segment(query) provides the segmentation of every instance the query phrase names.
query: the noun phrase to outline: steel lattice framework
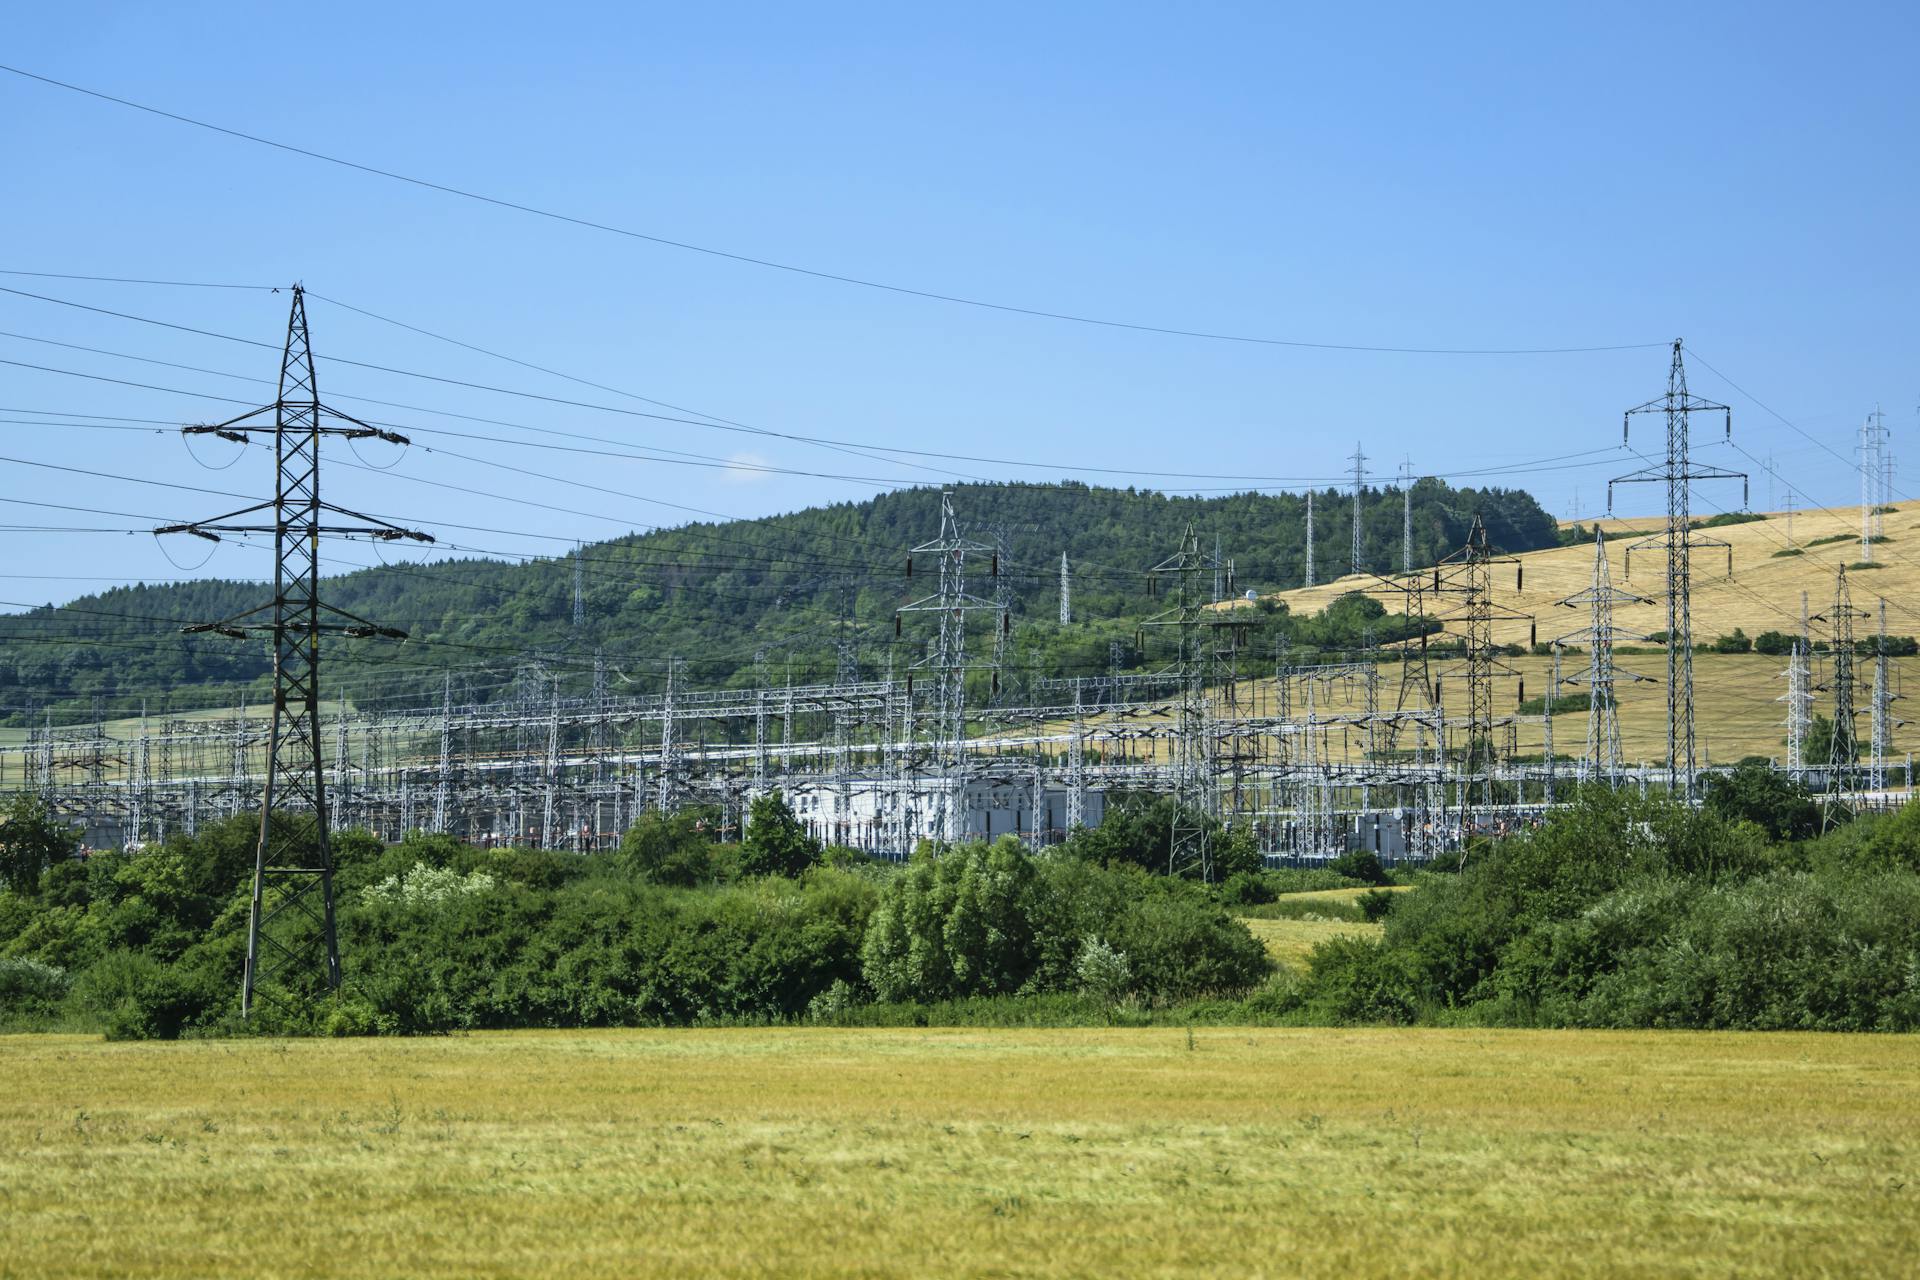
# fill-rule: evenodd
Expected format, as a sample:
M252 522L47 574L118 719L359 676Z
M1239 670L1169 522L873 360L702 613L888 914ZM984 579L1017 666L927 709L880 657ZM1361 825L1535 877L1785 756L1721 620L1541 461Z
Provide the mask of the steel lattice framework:
M1666 491L1666 527L1662 535L1628 547L1628 575L1630 579L1633 550L1665 550L1667 562L1666 586L1667 720L1666 762L1670 785L1688 797L1694 796L1698 763L1694 715L1693 653L1691 619L1692 554L1697 548L1729 546L1723 541L1695 534L1690 511L1691 484L1704 479L1740 479L1743 483L1742 507L1746 507L1745 474L1694 462L1691 457L1691 415L1698 413L1722 414L1726 439L1731 435L1731 408L1692 395L1687 389L1682 340L1672 342L1668 386L1663 395L1627 410L1623 418L1623 445L1629 440L1631 421L1637 415L1658 414L1665 420L1665 460L1609 481L1608 508L1611 514L1614 485L1634 483L1662 483ZM1727 573L1731 575L1731 548Z
M252 891L242 1001L243 1015L251 1016L256 997L271 983L273 995L287 994L300 969L316 971L326 989L338 989L341 977L335 917L325 769L321 752L320 709L321 636L405 638L405 633L346 613L319 599L319 541L328 535L431 542L431 537L325 503L321 495L321 440L377 438L404 445L406 438L338 412L320 402L302 286L293 286L276 402L217 424L185 427L184 434L212 434L244 444L254 436L271 434L275 457L274 499L208 520L161 528L159 533L187 533L217 542L224 535L270 534L274 540L274 594L270 603L223 621L186 629L242 637L252 631L270 636L274 662L274 690ZM247 520L265 513L272 518L267 525Z
M1589 699L1586 745L1581 774L1582 779L1596 777L1615 783L1622 764L1616 684L1619 674L1614 663L1614 643L1620 633L1612 621L1615 605L1649 603L1644 597L1613 587L1603 531L1595 529L1593 578L1588 588L1557 601L1563 607L1588 609L1589 622L1585 628L1558 637L1555 644L1587 644L1590 658L1585 676L1571 678L1586 685ZM1627 679L1637 681L1647 678L1627 671Z

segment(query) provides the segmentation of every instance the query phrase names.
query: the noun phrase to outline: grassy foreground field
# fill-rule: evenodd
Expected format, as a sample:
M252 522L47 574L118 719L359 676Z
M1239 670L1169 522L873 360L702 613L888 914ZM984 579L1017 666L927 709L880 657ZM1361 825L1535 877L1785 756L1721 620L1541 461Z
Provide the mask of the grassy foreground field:
M1080 1275L1909 1275L1920 1252L1920 1040L1806 1035L1198 1029L1105 1031L852 1031L796 1029L482 1035L438 1040L107 1044L78 1037L0 1037L0 1274L189 1276Z

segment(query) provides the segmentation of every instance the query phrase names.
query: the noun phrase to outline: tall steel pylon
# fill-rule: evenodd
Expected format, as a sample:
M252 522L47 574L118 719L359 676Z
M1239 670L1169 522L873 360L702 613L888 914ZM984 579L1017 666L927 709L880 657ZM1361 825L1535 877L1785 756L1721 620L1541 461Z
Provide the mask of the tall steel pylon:
M276 401L219 423L184 427L183 435L213 434L245 445L255 435L272 434L276 467L274 498L209 520L162 527L157 533L185 532L217 543L223 534L273 536L275 581L272 601L220 622L195 625L185 630L245 638L250 631L270 636L274 657L274 695L253 880L242 1001L243 1016L251 1016L258 994L299 1000L305 993L283 983L316 976L327 990L337 990L341 980L319 711L322 635L405 638L405 631L380 626L322 602L319 592L320 538L328 535L431 542L432 538L322 501L320 482L322 437L377 438L405 446L406 438L331 409L319 397L302 286L295 284L292 296ZM245 520L269 512L270 524Z
M571 626L576 634L583 628L586 619L585 606L585 569L583 547L577 543L573 553L572 609Z
M1362 450L1361 443L1357 441L1354 454L1350 456L1353 478L1350 571L1357 575L1364 571L1363 502L1367 459Z
M1060 569L1059 600L1059 625L1063 627L1070 625L1072 618L1070 573L1068 555L1064 550L1061 554Z
M1414 480L1410 457L1403 462L1400 471L1400 479L1403 501L1402 554L1402 572L1408 574L1412 572L1413 559L1412 514L1411 498Z
M1831 825L1841 816L1851 816L1855 766L1858 754L1856 715L1856 682L1854 622L1870 615L1853 609L1845 564L1836 569L1835 601L1829 613L1814 616L1814 620L1825 622L1831 630L1831 676L1826 688L1833 698L1832 731L1827 763L1830 771L1828 801L1825 807L1825 825Z
M935 613L938 625L932 650L909 668L928 672L935 678L934 714L931 718L929 763L937 780L932 824L940 839L951 841L959 837L959 812L953 792L961 773L966 733L967 632L969 615L985 612L994 615L996 633L1005 633L1007 614L1001 604L966 592L966 560L969 555L992 555L992 577L998 585L1000 560L994 547L963 538L955 518L951 491L944 491L941 500L940 537L911 549L906 563L907 577L912 580L916 560L934 559L938 568L937 590L896 609L896 635L901 634L902 614Z
M1682 340L1672 342L1668 386L1663 395L1627 410L1623 418L1623 444L1627 441L1632 417L1643 414L1662 414L1666 429L1665 460L1608 482L1608 510L1611 515L1614 485L1657 481L1666 487L1667 517L1665 533L1628 548L1629 562L1633 549L1664 549L1667 554L1666 596L1667 710L1666 766L1670 785L1688 797L1694 795L1697 770L1690 601L1693 550L1708 546L1727 547L1725 542L1695 535L1690 514L1690 484L1701 479L1742 479L1742 508L1746 507L1745 474L1695 463L1690 459L1692 414L1706 412L1723 414L1725 436L1731 438L1731 408L1689 394L1686 383Z
M1309 588L1316 585L1315 555L1314 493L1310 489L1306 496L1304 572L1304 585Z
M1436 597L1455 596L1461 602L1439 618L1464 632L1468 712L1461 755L1460 802L1463 837L1472 833L1473 788L1480 787L1482 804L1490 804L1499 753L1495 738L1494 683L1497 676L1516 674L1499 662L1492 633L1496 621L1532 621L1529 615L1500 612L1493 599L1492 570L1496 564L1513 565L1521 573L1518 560L1499 551L1490 543L1481 515L1474 514L1465 545L1433 568L1431 591Z
M679 745L677 741L677 696L680 691L681 661L671 654L667 660L665 686L661 712L660 761L656 803L661 815L673 815L680 807L680 770L678 758Z
M1814 694L1811 676L1811 649L1807 592L1802 591L1799 633L1795 638L1786 673L1788 688L1783 698L1787 705L1787 767L1796 778L1812 763L1807 758L1806 743L1810 727Z
M1884 597L1879 600L1872 695L1870 711L1869 790L1877 794L1886 788L1887 761L1892 749L1892 736L1895 725L1891 704L1896 696L1892 688L1887 635L1886 601Z
M1859 445L1861 490L1861 528L1860 559L1864 562L1872 562L1873 540L1883 534L1883 518L1879 509L1885 489L1885 465L1887 432L1884 413L1877 408L1866 416L1861 428Z
M1594 562L1590 587L1556 602L1563 607L1588 609L1588 626L1558 638L1556 644L1587 644L1589 660L1585 677L1575 676L1571 680L1586 684L1589 700L1586 746L1581 768L1581 779L1597 776L1611 784L1616 783L1622 765L1616 686L1619 675L1614 664L1614 642L1619 632L1612 619L1615 605L1650 603L1645 598L1612 586L1604 533L1596 527L1594 541ZM1630 682L1647 679L1637 673L1627 672Z
M1178 646L1176 665L1179 691L1176 712L1173 806L1169 845L1168 875L1177 875L1192 871L1208 882L1213 878L1211 839L1216 809L1210 768L1205 682L1208 661L1202 625L1203 601L1199 575L1215 565L1201 552L1197 533L1189 521L1179 551L1149 570L1149 585L1156 595L1172 594L1172 606L1145 621L1142 626L1173 628Z

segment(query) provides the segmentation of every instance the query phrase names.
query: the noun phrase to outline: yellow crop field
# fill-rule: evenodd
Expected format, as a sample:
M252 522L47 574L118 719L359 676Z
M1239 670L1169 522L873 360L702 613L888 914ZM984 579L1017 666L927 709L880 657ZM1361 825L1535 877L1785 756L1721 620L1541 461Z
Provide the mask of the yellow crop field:
M421 1040L109 1044L77 1037L0 1037L0 1273L9 1276L625 1277L636 1276L1909 1276L1920 1251L1920 1041L1890 1036L1200 1028L1115 1030L744 1030L518 1033Z
M1697 536L1725 541L1729 549L1696 550L1691 598L1695 641L1703 644L1739 629L1752 638L1766 631L1797 632L1803 592L1813 615L1832 612L1837 567L1860 561L1860 507L1768 514L1765 519L1697 531ZM1696 722L1706 759L1724 764L1749 755L1784 757L1784 658L1759 655L1695 654ZM1556 603L1590 585L1594 556L1591 543L1526 553L1492 571L1498 611L1519 616L1494 624L1499 643L1545 642L1587 626L1586 612ZM1849 572L1853 607L1876 616L1884 598L1890 635L1920 635L1920 502L1907 502L1882 516L1886 540L1875 547L1872 568ZM1631 761L1657 761L1665 755L1665 652L1650 651L1620 654L1617 667L1649 679L1618 684L1623 751ZM1646 597L1646 603L1617 607L1614 622L1626 636L1654 634L1666 629L1663 551L1627 551L1639 538L1609 540L1607 547L1614 586ZM1350 577L1273 596L1297 613L1315 613L1349 590L1370 590L1394 613L1402 602L1373 578ZM1506 658L1495 711L1510 714L1524 693L1538 699L1551 683L1549 658ZM1558 717L1555 744L1558 753L1579 756L1584 744L1585 712ZM1315 711L1335 715L1360 709L1358 688L1327 689ZM1892 732L1895 755L1920 751L1920 717L1907 716ZM1516 723L1517 748L1527 755L1541 751L1540 719L1534 715ZM1662 530L1659 516L1597 521L1610 532ZM1896 692L1910 672L1920 677L1920 659L1895 659L1890 661ZM1399 678L1398 667L1381 668L1381 698L1391 707ZM1578 676L1587 658L1581 652L1563 657L1563 676ZM1877 626L1877 616L1855 621L1863 641ZM1865 735L1865 689L1855 698ZM1267 694L1256 682L1247 695L1257 702ZM1815 710L1828 711L1828 694L1819 694ZM1815 639L1825 638L1824 624L1813 623ZM1578 693L1583 686L1569 684L1562 693Z
M1323 942L1342 936L1378 938L1385 928L1381 924L1332 919L1242 918L1238 920L1260 941L1270 956L1281 965L1296 971L1304 970L1312 950Z

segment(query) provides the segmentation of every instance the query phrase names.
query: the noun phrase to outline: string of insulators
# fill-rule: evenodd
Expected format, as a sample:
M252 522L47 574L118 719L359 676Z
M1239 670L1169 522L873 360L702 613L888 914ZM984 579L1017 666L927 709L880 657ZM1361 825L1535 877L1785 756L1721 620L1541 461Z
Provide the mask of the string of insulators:
M906 570L905 574L906 578L911 579L913 575L913 562L912 557L910 554L906 559Z
M1517 694L1517 705L1523 706L1525 702L1525 681L1523 676L1518 679Z
M895 634L896 638L900 638L903 634L902 629L902 618L900 614L896 613L895 618Z
M1516 591L1520 591L1524 590L1524 564L1516 565Z
M1538 642L1537 637L1537 620L1530 620L1530 647L1537 646Z
M1000 693L1001 684L999 672L995 671L992 675L991 680L991 693L996 696Z
M999 574L999 565L998 554L996 550L991 557L991 564L990 575L997 578Z

